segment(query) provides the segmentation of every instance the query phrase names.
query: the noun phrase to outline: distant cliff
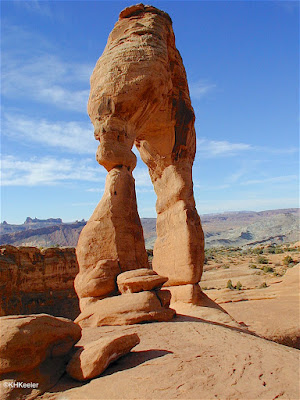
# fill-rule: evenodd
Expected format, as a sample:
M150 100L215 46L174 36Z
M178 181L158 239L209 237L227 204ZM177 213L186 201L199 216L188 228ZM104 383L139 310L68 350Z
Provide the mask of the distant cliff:
M222 246L229 247L273 243L291 242L299 240L299 208L292 208L254 212L249 211L241 212L230 212L215 214L206 214L201 216L202 225L205 235L205 248ZM52 218L45 220L32 219L29 216L23 224L17 225L8 224L5 220L1 225L0 245L9 244L17 246L27 246L46 247L61 246L76 247L79 235L86 221L82 220L71 223L63 223L60 218ZM147 249L152 249L156 238L156 218L142 218L141 220Z
M16 247L8 245L4 246L0 246L0 316L15 314L47 313L56 316L62 316L72 319L76 318L79 313L78 299L74 289L74 279L78 271L78 266L74 248L49 248L41 250L33 247Z

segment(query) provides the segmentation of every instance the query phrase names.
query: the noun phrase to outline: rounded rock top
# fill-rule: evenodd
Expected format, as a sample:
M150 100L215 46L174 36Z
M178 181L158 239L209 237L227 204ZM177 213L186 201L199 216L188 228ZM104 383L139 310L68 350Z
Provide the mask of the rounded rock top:
M150 13L157 14L164 17L165 18L172 24L172 20L168 13L165 12L153 6L149 5L145 5L141 3L139 4L133 5L128 7L121 11L119 15L119 20L126 18L129 18L133 16L137 16L146 13Z

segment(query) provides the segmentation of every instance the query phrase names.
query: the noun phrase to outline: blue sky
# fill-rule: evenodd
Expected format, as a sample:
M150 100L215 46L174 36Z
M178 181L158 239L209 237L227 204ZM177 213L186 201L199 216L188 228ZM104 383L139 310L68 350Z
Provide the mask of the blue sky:
M151 4L168 12L172 19L177 45L186 68L192 101L196 116L197 152L193 169L195 199L199 214L246 210L258 210L299 207L299 183L299 113L299 60L298 62L299 2L278 1L152 1ZM97 144L93 137L93 129L86 111L89 88L89 77L97 60L100 56L120 11L133 3L126 1L1 1L1 142L2 168L1 191L1 219L11 223L22 223L27 216L41 218L60 217L65 221L88 219L103 193L106 171L94 161ZM140 160L134 172L140 217L155 217L155 195L145 166Z

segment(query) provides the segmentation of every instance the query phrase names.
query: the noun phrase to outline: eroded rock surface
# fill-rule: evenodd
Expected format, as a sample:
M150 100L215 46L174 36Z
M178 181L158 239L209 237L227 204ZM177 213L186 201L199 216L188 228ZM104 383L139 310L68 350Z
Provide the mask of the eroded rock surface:
M56 382L64 372L69 353L73 346L81 338L81 328L72 321L65 318L59 318L44 314L37 314L25 316L21 315L2 317L0 319L0 330L1 334L0 347L0 376L2 381L1 386L1 399L15 399L24 398L32 399L56 383ZM12 382L37 383L36 387L25 388L21 387L11 388L4 385Z
M144 291L146 292L133 293L129 293L111 297L96 301L94 303L87 305L83 312L79 315L75 321L77 323L82 327L93 327L107 325L129 325L143 322L160 321L168 321L172 319L176 312L166 306L166 300L163 304L159 296L153 291Z
M71 359L67 367L67 373L73 378L80 381L88 380L99 376L108 366L108 365L131 351L130 350L141 342L136 333L130 334L122 334L105 337L89 343L78 350Z
M66 317L74 320L79 315L79 309L78 298L74 289L74 279L79 270L74 248L52 248L40 249L33 247L16 247L9 245L4 245L0 247L0 316L39 313L48 313L52 315Z
M65 376L49 393L42 395L43 400L60 400L65 397L69 400L89 399L154 399L183 399L259 399L263 400L286 399L299 399L299 351L252 335L227 325L226 321L208 322L214 318L207 313L206 320L201 317L193 317L186 313L184 317L179 315L171 322L165 322L127 326L103 327L83 329L83 335L78 345L83 346L93 340L97 340L105 335L138 333L141 342L127 356L110 365L103 375L80 387ZM211 308L203 307L208 313Z
M103 281L102 277L108 275L106 269L98 267L100 261L109 260L119 264L120 272L148 267L143 235L137 208L132 172L136 164L136 157L132 151L134 143L147 167L157 196L157 239L154 249L153 268L159 274L168 278L166 285L196 284L200 281L204 257L204 240L200 219L195 207L192 179L192 168L196 147L196 138L194 126L194 113L190 99L186 75L180 54L176 48L171 19L167 14L153 7L140 4L128 8L121 12L119 19L109 37L104 51L97 63L91 77L91 88L88 106L88 112L95 129L95 138L100 141L97 153L97 160L108 172L104 196L80 236L77 249L77 255L80 268L80 276L77 280L76 290L80 298L92 298L99 295L93 284L90 290L84 289L92 275L94 283ZM100 296L112 295L115 291L113 281L115 277L113 271L102 286L106 288ZM80 301L82 311L90 301ZM97 272L91 272L95 267Z
M154 271L149 269L137 269L139 270L128 271L118 275L117 280L118 289L122 293L133 293L145 291L150 291L153 289L160 288L163 284L167 282L168 278L163 277L159 275Z

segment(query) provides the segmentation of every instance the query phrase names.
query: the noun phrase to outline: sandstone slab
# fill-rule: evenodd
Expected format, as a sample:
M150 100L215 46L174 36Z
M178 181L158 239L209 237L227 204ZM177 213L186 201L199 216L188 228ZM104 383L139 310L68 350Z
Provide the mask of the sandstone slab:
M87 306L81 314L74 321L82 327L93 327L105 325L126 325L135 324L143 322L160 321L168 321L172 319L176 311L162 306L161 302L155 292L149 291L144 292L134 293L128 293L99 300Z
M122 293L134 293L144 291L149 291L153 289L159 288L169 279L164 277L160 276L154 271L150 269L144 269L140 269L129 271L123 273L118 275L117 280L118 289Z
M73 346L81 338L81 331L80 327L70 320L63 318L59 318L44 314L39 314L35 315L0 317L0 331L1 335L0 346L0 373L3 383L1 386L1 398L6 399L33 398L53 385L65 371L65 364L68 358L68 355ZM9 383L15 384L15 382L36 383L33 387L4 387Z
M43 395L40 400L58 400L65 396L68 400L147 399L151 400L190 399L253 399L258 400L299 399L299 351L252 335L220 322L210 322L187 314L178 316L171 322L161 322L154 324L142 324L131 326L102 327L83 329L83 336L78 345L83 346L93 340L97 340L105 335L137 333L141 341L139 345L115 364L111 364L102 376L80 387L65 376L61 380L50 392ZM214 319L208 313L207 318ZM211 308L203 307L209 312Z
M228 302L224 295L226 302L220 296L220 301L223 308L237 320L242 322L247 325L250 330L267 339L275 341L282 344L300 349L300 263L288 269L285 275L281 278L281 282L270 285L268 288L251 290L250 296L245 292L245 297L249 301L234 301Z
M130 334L116 335L105 337L87 344L77 351L73 356L67 366L67 373L73 378L80 381L88 380L99 376L108 366L110 364L119 358L130 352L130 350L140 342L138 335L134 333Z

